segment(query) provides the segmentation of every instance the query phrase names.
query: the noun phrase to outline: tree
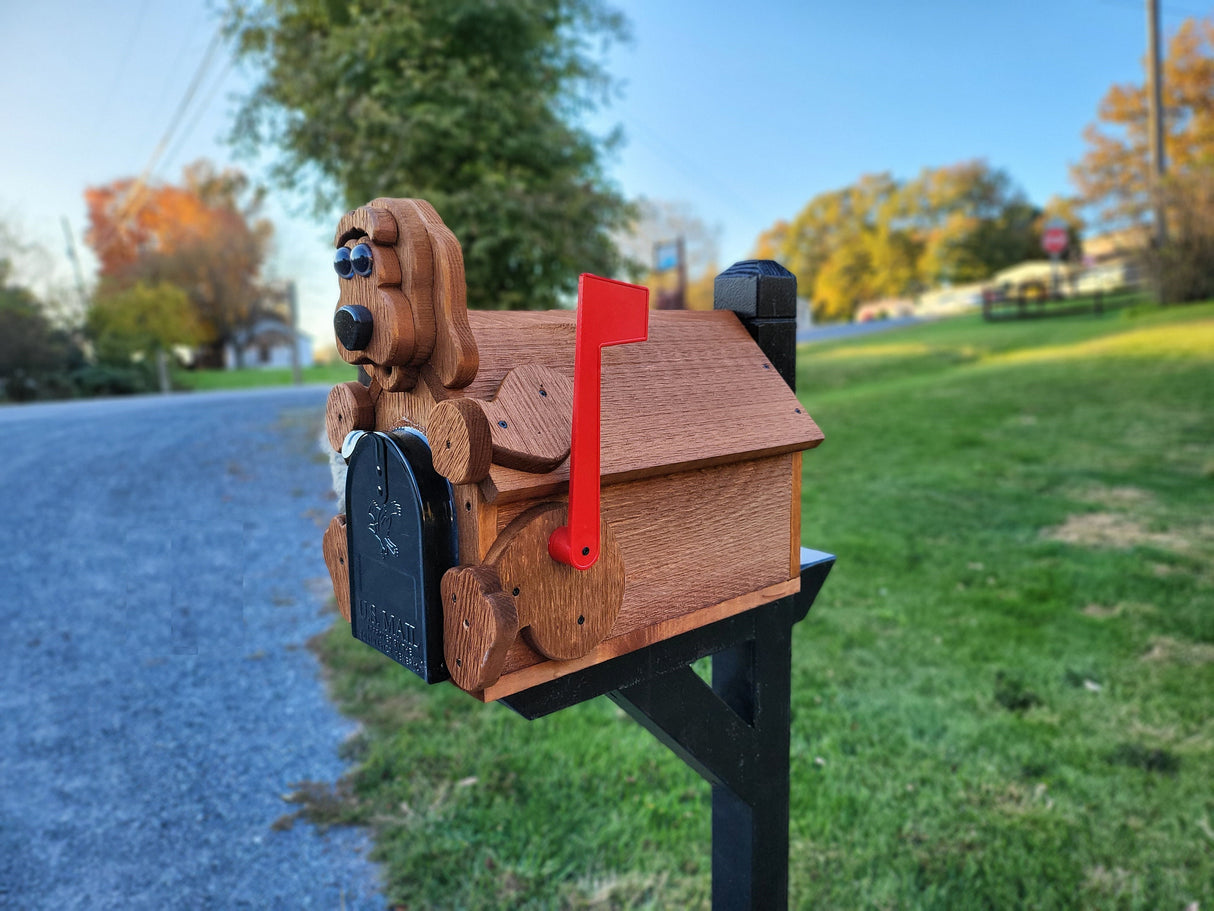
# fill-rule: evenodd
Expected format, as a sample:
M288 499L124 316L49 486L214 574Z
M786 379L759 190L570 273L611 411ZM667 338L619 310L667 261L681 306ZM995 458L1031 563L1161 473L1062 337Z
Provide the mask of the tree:
M1214 19L1186 19L1170 40L1163 66L1163 105L1164 147L1167 175L1157 190L1169 228L1167 248L1147 250L1146 262L1155 276L1154 287L1164 300L1196 300L1214 294L1214 202L1210 175L1214 170ZM1149 146L1147 95L1145 85L1123 84L1112 86L1099 105L1096 122L1083 132L1089 148L1070 173L1081 200L1107 229L1143 226L1151 220L1155 200Z
M1157 277L1157 287L1162 300L1178 302L1207 300L1214 297L1214 167L1203 173L1189 175L1182 181L1168 181L1163 190L1164 204L1172 214L1169 224L1169 242L1162 250L1152 250L1148 258L1148 265Z
M985 279L998 270L1040 254L1041 212L1030 204L1004 171L990 168L984 161L970 161L947 167L923 170L914 180L900 181L888 174L865 175L849 187L816 195L791 222L778 222L760 236L755 255L778 259L798 276L799 286L811 296L816 319L849 319L860 302L914 294L940 281L967 282Z
M1152 204L1146 85L1120 84L1112 86L1098 105L1097 122L1086 127L1083 135L1089 146L1082 159L1071 168L1071 176L1083 200L1103 227L1110 229L1143 223L1148 218ZM1170 40L1163 66L1164 149L1168 170L1175 185L1198 180L1214 166L1214 20L1186 19Z
M82 355L67 331L55 327L49 318L46 306L28 289L14 283L11 278L11 265L8 259L0 257L0 399L25 400L51 394L70 394L69 372L82 364Z
M202 328L191 308L186 293L176 286L166 282L155 284L140 281L127 289L107 289L98 296L86 319L86 331L95 344L101 360L123 361L137 355L154 355L178 345L191 346L197 344L202 334Z
M470 306L499 308L551 307L574 290L579 271L613 274L621 264L610 235L627 223L629 208L601 171L600 159L619 137L597 138L578 125L578 118L606 99L611 82L587 48L625 37L625 20L598 0L461 0L393 0L372 4L319 3L312 0L230 0L227 29L236 38L239 56L263 70L263 77L242 105L234 136L252 151L273 143L282 151L275 173L282 183L297 188L302 174L317 175L314 191L317 213L327 213L335 202L351 208L379 195L429 199L462 243Z
M182 185L146 185L130 178L85 190L90 225L86 237L101 263L102 297L130 288L142 281L153 287L166 282L184 290L201 331L199 341L218 351L262 314L264 297L258 277L273 232L268 222L257 217L261 199L244 174L233 169L219 170L203 160L184 168Z
M913 225L924 233L922 276L926 282L948 281L961 283L979 281L1004 268L1041 255L1039 211L1029 203L1004 170L990 168L984 161L969 161L950 166L923 170L918 178L907 183L902 191L908 201L904 207Z

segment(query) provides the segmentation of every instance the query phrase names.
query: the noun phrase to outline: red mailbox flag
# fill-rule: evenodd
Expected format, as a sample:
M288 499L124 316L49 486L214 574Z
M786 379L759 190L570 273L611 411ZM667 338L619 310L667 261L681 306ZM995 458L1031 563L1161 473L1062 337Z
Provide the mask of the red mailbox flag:
M600 555L600 476L601 352L604 347L646 341L648 332L648 288L583 273L579 278L570 461L568 525L555 529L549 538L548 551L552 558L581 570L592 568Z

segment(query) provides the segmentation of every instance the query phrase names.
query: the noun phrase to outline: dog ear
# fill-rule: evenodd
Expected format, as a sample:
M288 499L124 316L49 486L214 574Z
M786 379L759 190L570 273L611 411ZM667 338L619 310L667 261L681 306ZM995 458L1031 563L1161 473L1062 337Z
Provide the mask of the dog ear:
M433 256L433 277L432 300L436 332L433 350L429 360L441 382L448 388L454 389L466 387L476 376L479 360L475 339L470 328L467 315L465 271L460 243L429 202L414 199L405 201L413 207L427 231Z

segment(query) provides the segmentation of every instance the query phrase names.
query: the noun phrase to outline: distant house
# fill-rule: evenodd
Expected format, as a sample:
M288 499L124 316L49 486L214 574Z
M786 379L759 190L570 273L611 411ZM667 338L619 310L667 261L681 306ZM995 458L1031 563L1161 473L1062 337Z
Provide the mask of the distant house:
M291 367L292 328L286 323L275 318L264 318L248 329L237 333L235 340L224 346L224 369L233 369L239 366L269 368ZM307 367L313 363L311 335L300 331L295 334L294 342L297 346L300 366Z
M1083 253L1085 264L1091 266L1140 259L1150 245L1150 229L1140 224L1086 238L1083 242Z
M1148 236L1143 229L1131 228L1092 237L1083 240L1083 261L1063 260L1058 265L1058 277L1064 292L1073 295L1093 294L1099 291L1108 292L1136 285L1141 279L1142 259ZM1033 287L1048 289L1053 283L1054 267L1049 259L1027 261L1001 271L988 280L987 287L1012 296Z
M915 314L915 302L908 298L888 298L869 302L860 305L853 317L854 322L866 322L911 316Z
M1084 263L1086 267L1078 282L1079 293L1093 293L1098 290L1107 291L1137 285L1143 278L1144 257L1150 245L1150 233L1148 228L1139 225L1099 235L1086 239L1083 245Z
M1002 288L1006 288L1013 292L1024 285L1041 283L1048 286L1052 278L1054 265L1047 259L1025 261L999 271L989 280L989 284ZM1063 261L1058 264L1058 268L1064 280L1075 267L1073 263Z
M960 285L951 285L927 291L920 296L915 312L919 317L932 318L948 316L967 312L981 305L983 284L979 282Z

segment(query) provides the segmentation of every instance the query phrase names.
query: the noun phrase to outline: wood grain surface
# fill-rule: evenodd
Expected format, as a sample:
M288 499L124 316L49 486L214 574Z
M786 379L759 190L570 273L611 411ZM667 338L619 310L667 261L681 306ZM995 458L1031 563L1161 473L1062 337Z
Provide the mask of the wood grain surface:
M322 543L322 553L330 575L339 611L347 623L351 618L350 601L350 589L346 519L344 515L339 515L332 518L323 536Z
M493 701L565 675L600 663L713 622L733 616L783 597L797 593L800 589L800 578L798 577L719 603L694 614L686 614L625 635L608 639L582 657L566 661L543 661L515 671L504 672L496 682L473 695L485 702Z
M406 391L395 391L387 390L376 400L376 430L388 430L406 423L423 429L427 427L430 413L437 402L427 382L419 380L413 387ZM380 382L372 372L375 383Z
M453 398L437 404L431 411L425 431L432 450L435 469L453 484L462 485L481 481L488 475L493 457L492 437L489 422L482 403L470 398Z
M503 593L497 574L490 566L457 566L448 570L441 581L444 623L444 657L453 682L465 690L481 690L498 679L509 646L518 635L518 622L513 598Z
M548 472L565 460L570 452L572 425L573 383L566 375L534 363L510 370L505 376L492 401L483 405L492 439L492 463L528 472Z
M803 453L797 452L792 455L792 493L790 507L791 526L790 535L790 576L799 576L801 560L800 548L801 544L803 464Z
M335 385L329 392L326 407L326 429L327 437L334 450L340 451L346 436L353 430L373 430L375 426L375 408L370 389L355 381Z
M414 200L381 197L373 200L368 206L390 212L397 223L400 234L395 248L400 262L400 290L410 308L413 344L407 360L377 363L415 367L427 361L434 350L436 337L435 305L436 279L435 253L430 230L419 214Z
M479 362L476 339L469 325L466 301L466 287L462 250L458 241L432 206L424 200L403 200L413 206L427 230L433 251L433 294L432 305L437 331L433 352L427 358L445 387L460 388L467 386L477 374Z
M411 302L406 291L412 276L406 281L400 254L411 250L409 234L399 231L394 214L382 207L364 206L346 214L339 223L334 246L352 248L360 242L368 242L372 250L372 274L368 276L355 275L348 279L338 279L339 291L338 307L352 305L364 307L372 313L373 328L368 346L360 351L351 351L335 338L339 355L350 364L406 366L413 354L416 343Z
M369 204L347 212L339 221L334 240L334 247L351 246L361 238L369 238L372 243L383 245L394 245L398 238L398 227L395 218L386 209Z
M602 515L619 543L626 572L624 597L608 640L631 634L689 615L693 626L700 626L698 611L798 577L789 564L793 472L791 454L647 479L643 482L605 487L602 492ZM510 650L503 673L507 675L545 660L521 638ZM514 503L498 506L499 529L516 520L519 507Z
M454 507L456 514L458 538L458 560L462 566L481 562L491 546L497 534L496 509L493 505L484 503L479 487L475 484L454 486Z
M495 568L505 591L513 595L520 627L530 647L547 658L574 659L596 646L612 629L625 592L625 566L620 547L609 524L600 525L601 545L600 558L589 570L579 570L551 558L546 545L553 530L567 522L567 507L561 503L542 503L517 516L498 536L484 561Z
M607 348L603 352L602 421L602 483L607 485L690 469L797 451L819 445L824 435L731 312L651 312L648 342ZM524 364L540 364L572 378L575 322L573 313L510 313L473 311L469 316L480 350L480 369L465 393L488 399L509 371ZM487 501L546 498L567 489L568 461L541 475L495 465L482 485Z
M418 381L418 371L414 368L391 365L369 364L363 364L364 368L372 378L384 391L397 393L411 390Z

